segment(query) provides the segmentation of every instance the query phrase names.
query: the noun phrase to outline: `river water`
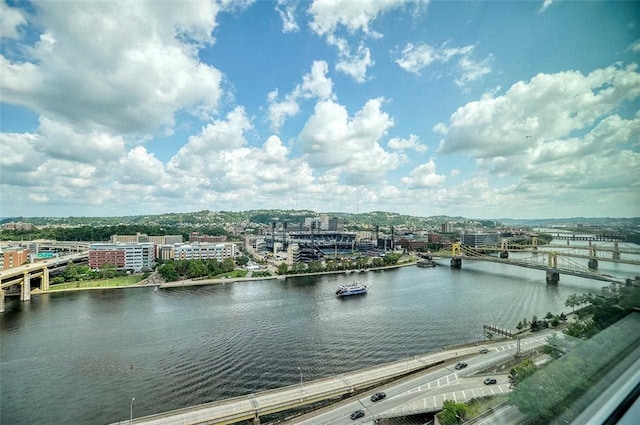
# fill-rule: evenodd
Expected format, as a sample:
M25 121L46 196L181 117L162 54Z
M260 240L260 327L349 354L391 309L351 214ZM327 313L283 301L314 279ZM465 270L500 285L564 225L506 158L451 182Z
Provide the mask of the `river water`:
M413 266L383 271L258 281L158 290L140 288L45 294L32 297L30 303L6 298L6 312L0 315L0 424L104 424L129 418L131 397L135 397L134 416L141 416L301 382L300 375L306 381L441 349L442 346L483 339L482 324L493 324L514 329L519 319L570 311L563 304L570 293L596 292L607 283L562 275L558 286L546 286L544 271L480 262L464 262L461 270L450 269L443 260L440 267L425 269ZM343 299L334 297L336 286L356 280L371 286L368 295ZM631 266L600 264L606 272L628 278L640 273Z

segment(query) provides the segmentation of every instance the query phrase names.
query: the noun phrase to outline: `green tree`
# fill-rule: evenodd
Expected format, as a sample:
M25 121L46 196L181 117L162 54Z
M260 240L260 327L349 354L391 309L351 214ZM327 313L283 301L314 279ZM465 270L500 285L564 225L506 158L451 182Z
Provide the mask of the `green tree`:
M535 314L532 318L530 325L530 330L533 332L537 331L540 329L541 325L539 321L538 320L536 315Z
M511 369L508 378L511 385L512 386L517 388L518 384L531 375L538 369L534 362L530 359L526 359L519 365Z
M236 261L238 265L243 266L247 264L250 260L248 256L244 255L242 255Z
M116 272L116 266L112 264L108 263L104 263L100 268L102 276L107 279L110 279L115 277L117 273Z
M284 263L279 264L278 269L277 271L279 275L286 275L288 271L289 268L287 264L283 262Z
M546 317L545 315L545 319L549 320L553 319L554 315L550 312L547 312Z
M178 280L179 276L175 269L174 263L173 261L169 261L164 264L158 268L158 272L166 282L174 281Z
M225 258L222 263L222 266L223 272L229 272L234 270L235 268L235 263L233 259L231 258Z
M187 275L190 278L194 278L206 276L208 275L208 270L205 264L200 260L191 260L190 265L189 263Z
M458 403L452 400L445 400L443 403L443 409L438 415L438 419L442 425L454 425L459 424L465 421L468 410L469 409L467 405L463 403Z
M76 280L78 273L77 266L72 262L70 262L65 268L63 275L66 281L71 281Z

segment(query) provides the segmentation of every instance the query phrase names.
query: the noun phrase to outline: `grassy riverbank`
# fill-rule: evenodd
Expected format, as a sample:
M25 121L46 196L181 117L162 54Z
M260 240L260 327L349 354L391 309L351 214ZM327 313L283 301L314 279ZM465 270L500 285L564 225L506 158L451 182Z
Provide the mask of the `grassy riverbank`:
M143 279L143 275L130 275L126 276L120 276L110 279L90 280L71 282L67 282L50 286L49 290L43 292L49 292L67 290L89 289L123 287L135 285Z

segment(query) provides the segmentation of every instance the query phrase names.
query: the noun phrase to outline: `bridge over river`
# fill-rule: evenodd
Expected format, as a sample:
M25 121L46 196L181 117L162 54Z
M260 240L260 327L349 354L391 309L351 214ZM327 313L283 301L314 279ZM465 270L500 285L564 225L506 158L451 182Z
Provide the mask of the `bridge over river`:
M436 258L450 258L451 267L460 268L463 260L492 262L546 271L546 282L553 284L558 284L560 274L569 275L603 281L618 283L625 283L621 279L596 271L598 260L615 262L640 266L640 261L633 259L620 259L620 251L613 251L613 256L609 258L595 256L595 247L584 247L590 250L590 255L585 255L561 251L544 251L536 249L527 250L519 249L518 252L530 252L534 254L529 258L513 259L508 258L507 246L473 248L454 242L450 252L439 252L432 255ZM582 266L568 258L583 258L589 260L589 267ZM488 252L500 253L500 256L487 255Z

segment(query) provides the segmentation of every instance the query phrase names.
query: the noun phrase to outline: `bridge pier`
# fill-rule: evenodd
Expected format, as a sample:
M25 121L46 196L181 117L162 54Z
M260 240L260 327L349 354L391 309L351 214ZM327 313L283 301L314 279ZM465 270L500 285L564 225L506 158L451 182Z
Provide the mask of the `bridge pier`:
M0 287L0 313L4 312L5 308L4 299L5 298L4 289L1 289Z
M42 274L41 278L40 291L44 291L48 290L50 286L49 271L47 267L45 267Z
M547 270L549 271L546 271L546 280L547 284L557 285L559 281L559 277L560 277L559 273L551 270Z
M261 417L257 416L251 420L251 425L260 425L260 418Z
M462 258L458 258L452 258L450 262L450 266L453 268L455 268L460 269L462 265Z
M614 251L612 257L615 260L620 260L620 253L619 251L618 240L614 241Z
M23 281L21 287L21 291L20 300L23 301L29 301L31 296L30 280L30 276L29 272L25 272L24 275Z

